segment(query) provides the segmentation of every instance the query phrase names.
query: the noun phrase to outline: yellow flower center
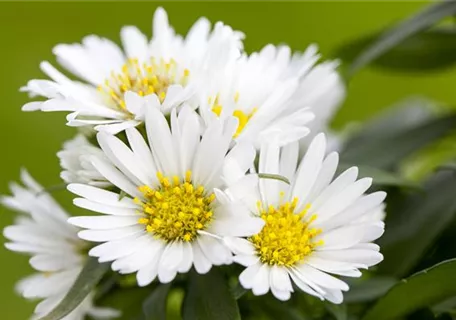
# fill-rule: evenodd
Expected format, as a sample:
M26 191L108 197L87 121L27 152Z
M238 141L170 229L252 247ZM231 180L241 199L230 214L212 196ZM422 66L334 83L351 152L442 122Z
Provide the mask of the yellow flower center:
M260 201L257 205L261 215L261 218L265 221L265 225L260 233L249 238L253 244L261 261L269 265L290 266L301 261L313 251L316 246L321 245L323 241L315 241L315 237L322 232L320 229L310 227L311 223L318 217L314 215L307 219L305 217L310 205L306 206L301 212L295 214L295 211L298 200L296 197L291 203L289 202L282 204L276 208L271 205L266 211Z
M258 109L254 107L250 113L246 113L243 111L239 109L234 110L232 115L238 119L238 126L236 131L234 135L232 136L235 138L239 136L244 129L248 122ZM213 106L212 111L219 117L221 113L223 108L221 105L217 104Z
M213 219L212 203L216 196L212 193L208 195L203 186L195 186L191 181L191 171L187 171L184 181L175 176L171 179L165 177L160 173L156 173L160 183L159 188L153 189L146 185L138 187L146 199L143 203L139 198L135 198L135 202L141 205L144 216L139 219L139 223L145 225L146 230L159 238L168 242L178 240L189 242L193 241L197 236L199 230L205 230Z
M152 57L149 61L140 64L138 59L130 59L123 65L120 73L112 72L110 76L102 84L98 86L98 90L104 94L107 98L109 103L118 109L127 112L123 94L128 91L132 91L142 96L156 93L162 103L165 99L167 90L170 84L180 84L184 86L188 83L189 69L181 69L173 59L166 63L162 58L158 62Z

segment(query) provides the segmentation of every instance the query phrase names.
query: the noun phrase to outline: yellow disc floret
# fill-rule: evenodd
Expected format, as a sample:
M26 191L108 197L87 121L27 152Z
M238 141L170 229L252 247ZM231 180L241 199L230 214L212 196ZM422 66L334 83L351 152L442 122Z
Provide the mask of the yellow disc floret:
M308 206L300 212L295 212L298 200L296 197L291 203L287 202L277 207L270 206L266 211L260 201L258 207L262 218L265 222L265 226L260 233L249 238L253 244L261 261L269 265L290 266L301 261L313 251L315 247L322 244L322 241L315 241L315 237L321 233L321 229L313 228L310 227L311 223L318 217L314 214L306 219L306 214L310 206Z
M203 186L194 186L191 180L191 171L188 171L183 181L177 176L170 178L165 177L160 173L156 173L161 185L157 188L153 189L148 186L142 186L138 188L144 194L145 202L136 197L134 201L141 205L142 209L143 217L139 219L139 223L144 224L147 231L151 233L155 236L168 242L178 240L189 242L194 240L197 237L198 231L206 229L212 220L213 217L212 204L216 196L212 193L208 194Z
M240 109L237 109L233 111L232 115L238 119L238 126L236 131L232 138L234 138L238 137L241 134L248 122L256 112L258 108L251 108L253 109L248 112L246 112ZM219 101L218 96L215 99L214 104L212 108L212 112L214 112L219 117L223 109L222 105L220 105L218 101ZM239 94L238 91L235 95L234 100L237 104L237 102L239 98ZM209 99L209 103L211 104L212 100L213 99Z
M126 112L126 107L124 99L124 93L128 91L132 91L142 96L156 93L162 103L166 97L167 89L171 84L177 84L186 85L189 77L189 70L179 68L176 62L172 59L168 62L162 59L159 61L152 57L148 62L141 63L136 59L128 59L126 63L122 66L121 72L111 72L110 77L105 80L104 83L98 86L98 90L105 94L111 105L115 108Z

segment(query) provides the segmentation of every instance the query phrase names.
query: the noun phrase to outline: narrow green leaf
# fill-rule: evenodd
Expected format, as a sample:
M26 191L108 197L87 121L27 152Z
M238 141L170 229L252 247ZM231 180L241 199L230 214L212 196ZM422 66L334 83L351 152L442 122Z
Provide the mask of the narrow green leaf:
M67 186L67 183L59 183L61 184L52 185L43 189L35 194L37 195L35 196L40 196L40 195L48 193L52 193L56 191L58 191L65 190Z
M232 294L236 300L240 299L248 290L243 287L242 286L239 282L231 291Z
M395 286L368 311L362 320L376 320L381 319L383 320L396 319L406 315L414 311L434 304L456 295L456 259L445 261L430 268L417 273L408 278L403 280Z
M326 310L337 320L346 320L348 319L347 306L344 304L338 304L338 305L331 303L325 302L324 305Z
M193 270L190 274L189 285L184 299L182 316L184 320L236 320L241 319L237 303L230 291L226 280L218 268L212 268L208 274L204 275L199 275Z
M357 166L359 170L359 177L372 177L374 185L383 186L393 186L413 188L419 188L419 185L415 182L404 178L395 173L376 168L360 165L362 166ZM340 173L353 166L343 163L339 165L338 170Z
M440 167L440 169L445 170L449 170L456 171L456 162L452 162L445 164Z
M278 180L284 182L288 184L290 184L290 181L284 176L276 174L260 173L258 175L259 178L266 179Z
M127 197L127 193L125 191L121 190L120 189L119 198L118 200L121 201L126 195Z
M452 1L444 1L446 2L437 3L427 7L425 9L414 16L404 21L392 29L386 32L374 43L370 46L357 57L348 70L348 76L352 76L357 71L405 40L415 34L427 29L441 20L446 17L456 14L456 2Z
M145 316L143 312L143 303L150 294L153 288L149 287L129 287L125 288L117 285L95 302L99 306L100 306L113 308L120 311L121 315L115 320L145 320Z
M144 315L146 320L166 320L166 303L169 291L171 287L171 284L159 284L153 291L145 300L142 307Z
M399 130L393 134L386 133L372 137L368 142L364 138L362 143L355 144L349 140L346 146L341 152L341 162L346 163L353 163L387 170L395 168L407 157L412 153L417 151L427 146L433 142L451 132L456 126L456 114L451 114L447 115L425 121L414 126L403 130Z
M379 276L368 279L356 279L355 283L350 283L350 290L344 294L344 301L347 303L354 303L371 301L376 299L385 294L389 289L395 285L398 281L397 279L390 277L386 277Z
M95 287L109 268L109 263L100 264L96 258L90 257L70 290L61 302L47 315L41 318L41 320L58 320L63 318L73 311L86 297Z
M416 71L420 72L440 69L448 67L456 63L456 33L456 29L444 27L428 30L410 37L399 43L387 52L379 56L371 62L372 65L393 70L404 71ZM334 56L346 62L351 63L362 52L368 47L373 45L380 35L379 33L375 33L345 44L336 51Z
M455 194L456 186L456 178L452 172L442 171L437 174L427 181L424 186L422 192L413 193L405 197L400 197L396 202L392 202L389 207L386 223L387 227L384 235L378 240L385 258L379 266L379 271L383 273L400 277L404 276L417 265L421 258L435 241L450 224L455 215L456 209L456 198Z

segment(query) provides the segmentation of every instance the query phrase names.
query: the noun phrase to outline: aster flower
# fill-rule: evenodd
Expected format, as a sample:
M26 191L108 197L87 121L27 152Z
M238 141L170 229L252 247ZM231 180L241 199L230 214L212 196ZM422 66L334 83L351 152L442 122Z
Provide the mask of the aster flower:
M164 115L156 108L148 107L145 122L149 146L135 128L126 129L129 146L116 137L104 132L97 133L98 142L109 161L94 158L92 163L99 172L125 195L82 184L69 184L68 189L81 197L74 200L74 205L104 214L103 216L85 216L70 218L70 223L89 230L80 231L79 236L84 239L103 243L90 250L89 255L98 257L100 262L113 261L112 269L121 273L137 273L138 285L144 286L150 283L157 277L162 282L172 281L178 272L185 273L193 266L199 274L207 273L212 266L232 263L232 253L224 244L224 238L234 239L250 236L259 232L264 223L261 218L251 216L247 207L239 200L244 191L255 187L257 180L255 176L244 175L253 163L255 152L250 145L238 144L228 152L237 123L236 118L228 118L223 121L213 122L201 133L199 116L187 106L178 113L172 110L170 128Z
M48 100L31 102L23 106L23 110L28 111L40 110L45 111L70 111L67 118L69 126L78 126L95 125L96 130L107 130L112 133L116 133L126 128L134 126L143 121L144 111L126 103L124 93L131 91L141 96L157 96L160 101L160 108L165 114L185 101L192 101L198 93L202 76L207 72L214 73L240 56L242 34L219 22L212 31L208 19L200 18L192 27L185 38L178 36L168 22L167 13L161 8L157 8L153 21L153 38L149 41L136 27L126 26L120 31L124 52L110 40L93 35L85 37L80 44L59 44L53 50L60 65L68 71L82 79L85 83L70 80L48 62L41 63L40 68L52 80L31 80L22 90L33 96L41 96Z
M234 137L239 141L244 140L254 143L257 149L264 142L274 138L282 145L298 140L310 133L309 128L316 132L326 129L326 125L344 96L344 89L336 69L338 63L334 61L317 64L320 57L314 44L303 53L291 53L291 49L286 46L279 46L267 45L261 51L242 56L231 69L225 71L226 76L222 78L215 77L209 81L207 92L200 104L200 112L207 123L214 119L214 112L218 117L233 116L239 118L239 125Z
M365 195L372 182L370 178L357 179L358 171L356 167L352 167L333 180L338 163L338 154L334 152L325 157L326 141L324 134L320 134L315 137L298 168L298 147L296 143L285 147L281 151L275 142L261 148L259 164L259 172L280 174L290 180L291 185L275 180L261 179L256 193L250 197L250 205L253 211L265 221L265 226L259 233L246 239L238 240L230 244L236 255L234 260L247 267L240 275L239 279L242 286L253 291L254 295L261 295L271 291L274 296L281 300L288 300L293 290L292 282L303 291L311 295L337 303L341 303L343 299L342 291L349 290L348 285L336 276L360 277L360 269L375 265L383 259L378 246L372 242L381 236L384 230L384 224L378 215L383 209L384 192L376 192Z
M99 148L90 143L84 135L80 134L74 138L64 143L63 149L56 154L60 160L60 164L63 169L61 173L61 178L67 183L83 183L99 187L106 187L111 186L111 183L106 180L95 168L92 164L90 159L94 157L105 159L103 151Z
M4 228L4 236L11 241L4 244L10 250L31 255L30 264L38 272L20 281L16 288L21 295L28 299L42 299L35 309L34 318L40 318L48 314L65 296L83 268L85 257L82 250L88 246L86 242L78 238L76 228L67 223L68 215L58 204L54 199L44 192L42 187L24 170L20 174L25 187L13 183L10 188L14 196L1 196L0 201L4 206L20 213L14 225ZM111 309L99 308L93 305L94 294L90 293L77 308L63 319L68 320L84 320L88 314L95 318L112 319L119 313Z

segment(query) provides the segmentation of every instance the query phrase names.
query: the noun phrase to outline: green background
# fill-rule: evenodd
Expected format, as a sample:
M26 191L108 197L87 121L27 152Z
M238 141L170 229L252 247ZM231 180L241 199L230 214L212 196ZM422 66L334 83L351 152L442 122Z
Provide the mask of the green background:
M31 78L42 78L38 65L41 60L54 61L51 52L53 46L61 42L78 42L84 36L92 33L108 37L118 42L120 27L126 24L135 24L150 36L152 14L158 3L141 2L53 3L24 2L20 3L0 3L0 29L2 44L0 51L1 71L1 102L0 131L2 144L0 160L0 194L8 193L8 182L17 179L21 166L26 167L45 187L60 183L58 161L55 155L64 141L74 135L74 129L66 128L64 114L38 113L22 113L19 108L29 99L17 90ZM411 14L429 3L423 2L309 2L271 3L253 2L213 3L173 2L162 4L168 12L172 23L179 33L184 33L201 14L213 21L221 20L246 34L245 46L248 51L259 49L267 43L286 43L296 50L303 50L310 43L318 43L324 56L328 58L334 50L345 42L388 26ZM349 121L361 121L368 118L378 111L405 97L418 95L425 96L442 103L455 105L456 69L452 69L431 73L403 73L367 68L358 73L348 86L348 97L333 124L338 129ZM15 282L32 271L25 257L12 253L1 247L0 252L1 267L0 296L2 319L27 319L34 306L14 294L13 287ZM6 226L12 222L14 215L2 208L0 214L0 226ZM69 207L70 196L58 191L55 195Z

